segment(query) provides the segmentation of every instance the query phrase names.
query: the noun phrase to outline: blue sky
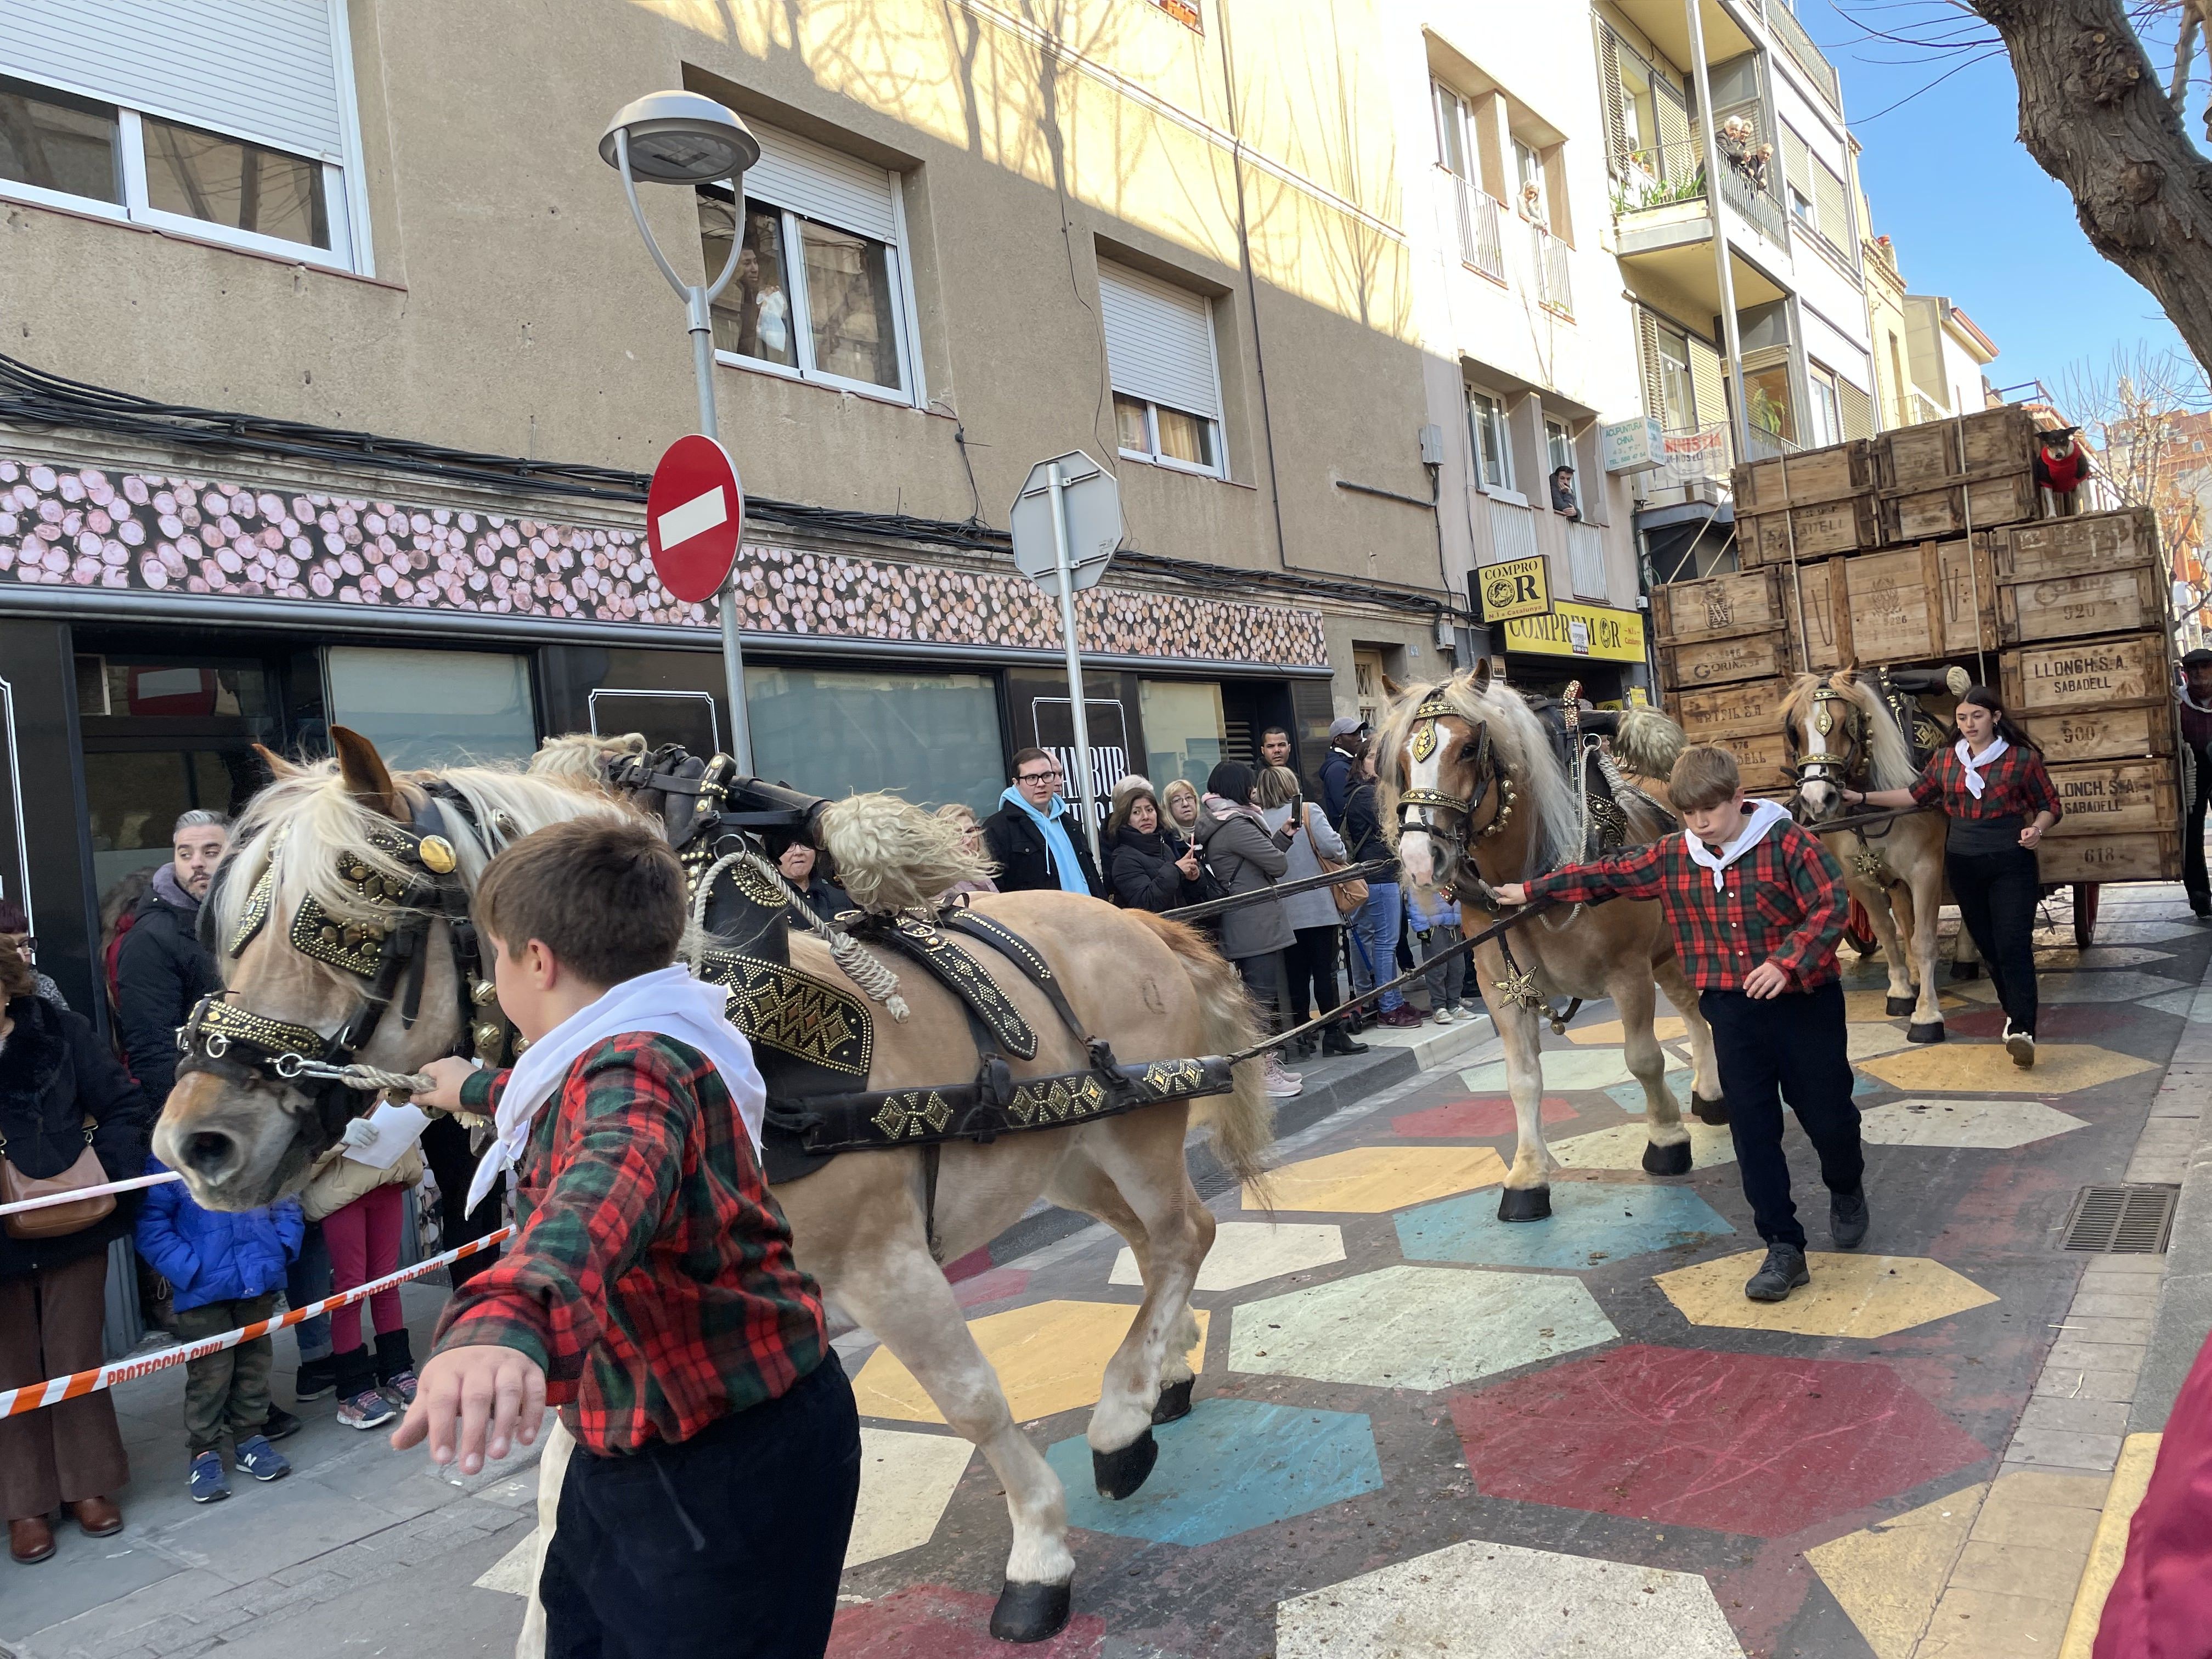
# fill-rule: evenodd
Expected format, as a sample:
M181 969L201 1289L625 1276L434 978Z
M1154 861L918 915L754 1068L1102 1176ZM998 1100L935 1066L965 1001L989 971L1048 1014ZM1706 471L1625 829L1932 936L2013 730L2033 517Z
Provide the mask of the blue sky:
M1884 28L1939 15L1939 7L1796 0L1799 17L1841 73L1847 115L1864 149L1860 166L1876 233L1891 235L1911 291L1946 295L2002 348L1987 373L2002 387L2039 377L2056 390L2069 364L2087 358L2103 364L2116 347L2179 345L2179 337L2148 292L2092 249L2077 223L2070 197L2032 160L2017 138L2016 90L2002 53L1960 70L1889 114L1878 113L1963 62L1966 56L1903 63L1921 54L1887 42L1865 40L1851 13Z

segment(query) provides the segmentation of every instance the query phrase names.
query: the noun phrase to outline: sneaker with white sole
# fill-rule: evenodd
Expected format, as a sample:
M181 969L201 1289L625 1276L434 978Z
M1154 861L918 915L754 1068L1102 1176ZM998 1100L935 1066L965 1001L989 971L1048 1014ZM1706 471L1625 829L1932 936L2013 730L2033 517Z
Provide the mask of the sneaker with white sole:
M238 1468L258 1481L268 1482L281 1479L291 1473L291 1466L283 1455L274 1449L263 1435L252 1435L236 1442L234 1451Z
M2015 1031L2008 1019L2005 1022L2003 1042L2015 1066L2032 1069L2035 1060L2035 1038L2032 1033Z
M1302 1092L1302 1079L1280 1064L1273 1056L1270 1054L1264 1073L1264 1086L1266 1093L1272 1098L1286 1098L1295 1097Z
M346 1426L360 1430L370 1430L383 1426L398 1415L398 1409L378 1389L372 1388L341 1400L337 1411L337 1421Z
M1435 1024L1441 1027L1453 1024L1458 1017L1453 1010L1448 1007L1440 1007L1434 1012L1433 1019Z

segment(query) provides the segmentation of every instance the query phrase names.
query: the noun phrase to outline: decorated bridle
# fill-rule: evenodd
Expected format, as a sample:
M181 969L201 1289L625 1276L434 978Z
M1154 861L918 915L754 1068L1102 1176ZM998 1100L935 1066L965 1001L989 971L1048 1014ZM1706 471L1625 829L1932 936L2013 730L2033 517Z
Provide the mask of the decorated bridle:
M1494 784L1498 793L1498 805L1490 822L1474 834L1478 841L1500 835L1510 819L1516 794L1510 776L1495 768L1487 722L1474 725L1474 787L1468 795L1454 795L1439 790L1406 789L1398 796L1400 834L1419 830L1464 853L1469 838L1469 825ZM1443 716L1465 717L1442 696L1442 684L1424 692L1408 731L1407 754L1417 763L1428 760L1443 739L1437 722Z
M1850 718L1859 709L1850 696L1825 684L1814 690L1808 724L1816 746L1802 755L1797 754L1798 734L1794 721L1787 729L1787 743L1794 758L1790 769L1793 778L1801 784L1811 779L1827 779L1843 786L1863 781L1869 753L1863 733ZM1840 755L1830 751L1831 739L1839 722L1844 733L1844 750ZM1843 704L1844 712L1840 723L1831 705Z
M407 872L398 878L380 872L356 853L339 854L339 875L380 920L349 922L331 915L312 896L303 900L292 920L289 938L292 949L365 981L362 1002L333 1036L246 1009L226 990L202 997L179 1032L179 1075L204 1070L238 1084L303 1087L324 1131L335 1139L380 1076L356 1061L396 1003L403 1030L418 1018L428 964L427 939L434 921L449 923L465 1043L469 1054L490 1066L502 1063L513 1036L482 964L480 945L441 807L454 811L493 850L520 832L507 813L495 810L489 836L458 789L439 781L410 824L390 823L370 832L369 845ZM234 957L265 927L271 910L284 836L278 830L264 869L224 947Z

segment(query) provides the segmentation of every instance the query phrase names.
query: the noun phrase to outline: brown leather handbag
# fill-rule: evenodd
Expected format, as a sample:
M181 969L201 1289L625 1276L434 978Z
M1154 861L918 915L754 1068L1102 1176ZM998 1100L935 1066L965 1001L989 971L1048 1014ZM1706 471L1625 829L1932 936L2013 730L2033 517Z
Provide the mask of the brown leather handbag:
M1340 916L1348 920L1367 902L1370 892L1369 883L1362 878L1334 884L1329 889ZM1332 874L1348 867L1345 862L1322 854L1311 836L1310 822L1301 816L1301 828L1322 872ZM1302 805L1302 811L1310 810L1310 805Z
M97 1123L88 1115L83 1121L84 1150L70 1168L57 1176L43 1178L25 1177L6 1156L6 1140L0 1135L0 1206L106 1184L109 1179L92 1146ZM86 1230L113 1212L116 1200L113 1193L102 1193L77 1200L10 1214L0 1218L9 1237L36 1239L64 1236Z

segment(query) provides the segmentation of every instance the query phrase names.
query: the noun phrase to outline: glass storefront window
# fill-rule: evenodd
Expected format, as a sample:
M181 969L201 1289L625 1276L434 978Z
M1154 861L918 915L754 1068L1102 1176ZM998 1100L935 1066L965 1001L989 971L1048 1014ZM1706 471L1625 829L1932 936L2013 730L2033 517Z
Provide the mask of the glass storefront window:
M1146 745L1146 774L1158 789L1176 778L1186 779L1202 790L1212 769L1225 757L1229 733L1218 683L1148 680L1140 681L1140 708Z
M997 689L992 678L980 674L924 674L748 665L746 686L756 772L765 779L835 799L855 792L887 791L917 804L963 803L984 814L994 810L1006 781Z
M414 768L527 759L536 748L537 735L527 661L520 655L332 646L326 653L330 720L369 738L391 768Z

